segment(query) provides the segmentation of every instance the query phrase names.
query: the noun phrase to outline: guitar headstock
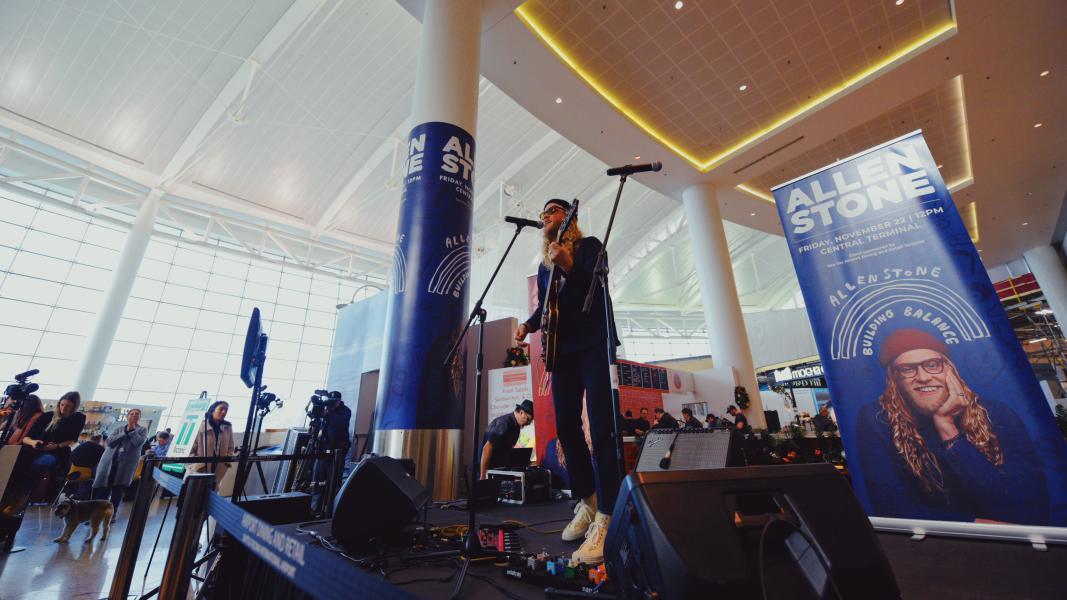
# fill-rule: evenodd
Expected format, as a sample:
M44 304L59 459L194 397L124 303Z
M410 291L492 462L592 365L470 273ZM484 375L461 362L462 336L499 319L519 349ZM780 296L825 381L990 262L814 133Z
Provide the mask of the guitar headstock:
M577 216L579 205L579 199L575 198L572 204L572 208L568 211L563 220L557 233L557 243L562 243L564 233L568 229L573 221Z

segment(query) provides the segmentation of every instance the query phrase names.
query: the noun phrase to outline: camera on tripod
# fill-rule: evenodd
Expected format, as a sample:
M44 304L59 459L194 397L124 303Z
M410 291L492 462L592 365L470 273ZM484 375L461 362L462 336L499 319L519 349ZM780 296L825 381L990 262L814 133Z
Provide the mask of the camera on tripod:
M342 396L340 391L319 390L315 390L308 403L305 409L308 417L314 419L319 419L325 416L327 405L332 401L341 399Z
M14 376L16 383L11 384L6 387L4 394L9 400L12 407L15 409L21 408L21 402L31 394L39 389L39 385L28 381L29 378L39 373L39 369L33 369Z

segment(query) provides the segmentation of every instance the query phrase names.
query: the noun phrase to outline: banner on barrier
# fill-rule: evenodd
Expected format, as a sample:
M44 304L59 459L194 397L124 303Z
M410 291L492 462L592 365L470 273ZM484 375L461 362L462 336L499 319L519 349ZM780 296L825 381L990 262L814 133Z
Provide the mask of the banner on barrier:
M991 521L1030 525L1067 525L1067 445L1055 424L1038 383L920 131L911 133L774 188L773 193L800 283L839 423L855 490L870 516L955 521Z

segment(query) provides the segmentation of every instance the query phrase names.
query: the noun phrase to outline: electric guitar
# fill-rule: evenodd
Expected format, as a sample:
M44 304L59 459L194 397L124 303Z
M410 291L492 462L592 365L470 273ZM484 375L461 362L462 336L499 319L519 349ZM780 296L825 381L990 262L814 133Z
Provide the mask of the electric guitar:
M546 372L553 372L555 365L558 347L559 311L559 289L561 285L561 271L554 263L549 274L548 285L542 308L541 325L542 358L544 362ZM562 244L565 233L577 215L579 200L575 199L570 210L562 221L558 231L556 242Z

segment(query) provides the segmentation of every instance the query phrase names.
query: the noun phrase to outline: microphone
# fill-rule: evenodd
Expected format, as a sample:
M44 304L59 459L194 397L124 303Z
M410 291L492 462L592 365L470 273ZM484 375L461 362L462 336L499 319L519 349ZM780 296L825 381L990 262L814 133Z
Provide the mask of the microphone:
M21 382L26 379L33 376L39 374L39 369L32 369L14 376L14 380Z
M541 230L544 226L542 222L534 220L511 216L505 217L505 221L509 223L515 224L521 227L527 226L536 228Z
M661 162L655 161L650 163L634 165L627 165L620 167L609 168L606 173L609 176L624 175L628 175L645 172L657 172L661 170L662 166Z

